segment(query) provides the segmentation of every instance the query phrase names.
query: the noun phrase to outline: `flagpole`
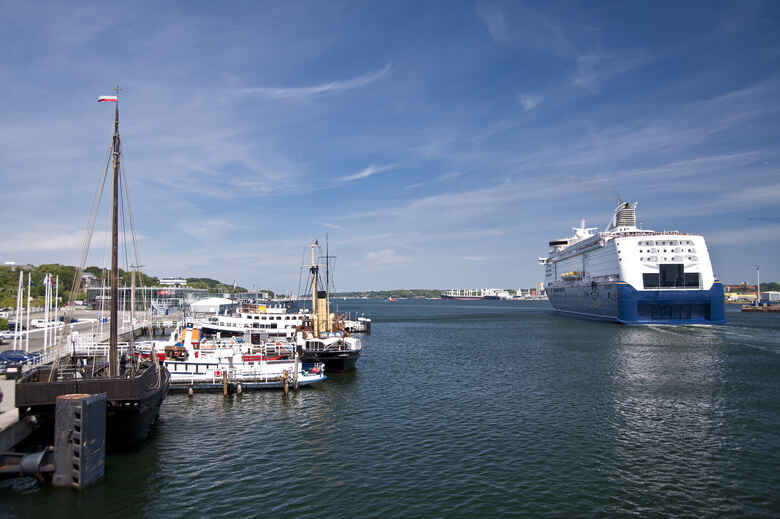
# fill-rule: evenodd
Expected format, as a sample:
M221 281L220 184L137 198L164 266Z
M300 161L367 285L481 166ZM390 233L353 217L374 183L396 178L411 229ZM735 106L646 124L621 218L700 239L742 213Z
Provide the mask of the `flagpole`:
M44 277L44 330L44 353L47 352L48 346L48 300L49 290L48 281L49 277L47 273Z
M59 281L59 277L57 274L56 279L55 295L54 306L55 304L54 316L55 326L53 330L53 341L55 348L58 342L58 335L56 331L56 327L58 322L59 315L58 317L58 297Z
M23 276L23 271L20 270L18 287L17 294L16 317L15 321L13 349L17 349L17 341L19 341L18 337L21 332L21 311L20 306L22 303L22 298Z
M28 272L28 278L27 301L27 322L25 338L25 351L29 354L29 347L30 325L30 308L32 299L31 296L31 272Z

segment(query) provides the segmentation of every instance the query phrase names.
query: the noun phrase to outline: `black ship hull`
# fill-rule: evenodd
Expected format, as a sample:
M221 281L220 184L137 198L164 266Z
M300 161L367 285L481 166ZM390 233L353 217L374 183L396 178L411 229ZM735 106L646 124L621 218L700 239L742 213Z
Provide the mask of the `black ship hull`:
M106 436L107 450L111 452L124 451L136 449L149 435L159 416L160 407L168 392L170 376L166 368L162 367L158 381L157 370L148 368L139 376L127 379L117 378L97 378L55 382L22 381L17 385L16 404L20 411L20 416L36 415L41 425L40 432L44 435L43 442L49 436L53 437L56 400L58 396L77 393L90 394L107 393L106 424Z
M325 351L320 351L316 352L303 352L302 361L307 362L322 362L325 366L325 373L339 373L349 371L356 369L357 361L360 355L360 351L337 351L333 352Z

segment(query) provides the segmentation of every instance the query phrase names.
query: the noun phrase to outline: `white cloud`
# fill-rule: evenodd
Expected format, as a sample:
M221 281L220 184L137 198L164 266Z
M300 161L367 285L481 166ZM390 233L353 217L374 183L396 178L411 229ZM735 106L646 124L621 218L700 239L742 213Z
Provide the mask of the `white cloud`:
M543 96L522 94L518 96L518 100L525 110L528 111L532 110L540 104L543 100Z
M353 89L368 85L381 79L391 72L392 64L388 63L386 66L378 71L360 76L352 79L336 81L307 87L252 87L236 90L235 93L240 94L259 94L274 99L304 99L327 93L344 91Z
M498 44L512 47L527 48L538 50L560 56L570 56L574 51L574 47L567 37L561 24L557 21L541 12L529 8L518 2L511 2L508 8L504 9L493 2L482 1L477 3L476 8L477 15L485 25L492 39Z
M741 245L757 243L776 242L780 240L780 225L765 227L756 227L756 226L739 229L732 229L713 233L707 236L707 240L709 244L727 245Z
M453 171L454 172L449 172L438 176L435 180L438 182L444 182L448 181L453 180L463 175L462 174L461 172Z
M223 240L231 232L242 229L241 226L230 220L223 218L206 218L204 219L184 219L179 222L178 226L181 231L200 240L212 242Z
M771 203L776 206L780 204L780 184L774 184L761 186L751 187L729 194L726 198L736 201L754 204L762 204Z
M5 252L22 253L68 251L82 250L87 231L53 227L55 228L42 229L14 234L13 239L5 242L3 248ZM91 240L91 250L97 250L110 245L111 233L107 231L101 231L95 230ZM144 235L136 233L136 241L144 240Z
M577 73L572 81L574 85L594 92L599 91L602 85L608 81L637 67L645 63L647 59L640 57L631 57L598 53L590 53L578 56L577 61Z
M387 249L368 252L365 257L365 263L369 265L376 265L380 266L404 264L410 262L410 258L400 255L393 249Z
M340 177L339 180L344 181L350 181L362 179L367 178L378 173L394 169L395 165L389 165L379 166L371 165L357 173L348 176Z

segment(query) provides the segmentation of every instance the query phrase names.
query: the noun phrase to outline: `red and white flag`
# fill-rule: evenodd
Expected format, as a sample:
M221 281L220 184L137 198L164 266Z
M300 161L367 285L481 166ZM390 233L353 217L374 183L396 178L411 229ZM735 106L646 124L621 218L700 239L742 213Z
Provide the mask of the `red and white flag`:
M97 102L117 102L118 99L117 96L100 96L97 100Z

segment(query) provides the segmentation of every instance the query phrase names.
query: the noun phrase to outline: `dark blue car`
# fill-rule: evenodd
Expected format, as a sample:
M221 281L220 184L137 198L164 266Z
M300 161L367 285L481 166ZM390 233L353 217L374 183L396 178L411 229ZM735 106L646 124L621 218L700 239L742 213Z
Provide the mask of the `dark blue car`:
M10 364L22 364L26 363L29 359L29 355L22 350L8 350L0 353L0 360Z

